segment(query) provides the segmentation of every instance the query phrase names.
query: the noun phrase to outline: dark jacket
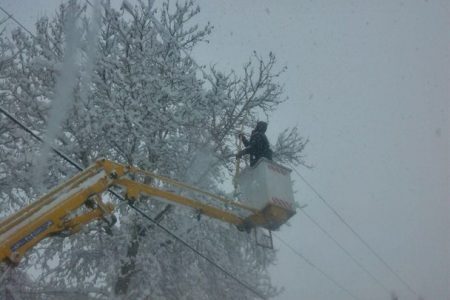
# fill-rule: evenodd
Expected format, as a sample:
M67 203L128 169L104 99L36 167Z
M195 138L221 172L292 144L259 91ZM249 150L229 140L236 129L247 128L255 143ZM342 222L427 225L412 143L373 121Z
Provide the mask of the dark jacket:
M250 166L254 166L261 157L264 157L272 161L272 150L270 149L270 145L265 133L267 129L267 122L258 122L256 128L252 132L249 140L246 139L245 136L241 136L243 144L246 148L239 152L238 157L246 154L250 154Z

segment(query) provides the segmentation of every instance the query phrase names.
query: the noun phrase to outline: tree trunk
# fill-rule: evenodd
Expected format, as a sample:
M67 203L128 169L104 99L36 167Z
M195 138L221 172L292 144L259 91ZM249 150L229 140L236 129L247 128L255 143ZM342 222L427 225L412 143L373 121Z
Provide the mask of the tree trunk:
M132 276L135 272L136 268L136 257L138 253L140 240L141 237L145 236L146 232L146 228L138 224L134 224L132 232L132 239L127 248L127 253L126 260L123 261L117 281L115 285L115 295L119 296L123 296L127 294L130 281Z
M136 258L138 253L139 247L140 239L146 236L147 230L153 226L146 227L138 224L134 224L132 232L132 239L130 243L127 248L127 256L120 269L120 273L116 282L114 291L116 296L123 296L127 294L130 281L132 276L136 270ZM168 203L165 208L156 216L154 220L158 223L160 222L164 215L166 213L170 210L172 206Z

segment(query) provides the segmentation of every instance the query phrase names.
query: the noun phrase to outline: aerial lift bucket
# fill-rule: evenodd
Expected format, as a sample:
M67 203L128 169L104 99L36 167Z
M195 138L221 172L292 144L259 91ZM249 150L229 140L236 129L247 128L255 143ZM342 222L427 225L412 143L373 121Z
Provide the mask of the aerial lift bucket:
M295 209L291 178L290 177L291 170L281 165L269 160L263 158L259 160L255 166L244 169L241 173L238 178L240 193L240 201L244 204L258 211L257 213L249 216L246 220L249 226L253 227L258 226L271 230L276 230L290 218L295 214Z

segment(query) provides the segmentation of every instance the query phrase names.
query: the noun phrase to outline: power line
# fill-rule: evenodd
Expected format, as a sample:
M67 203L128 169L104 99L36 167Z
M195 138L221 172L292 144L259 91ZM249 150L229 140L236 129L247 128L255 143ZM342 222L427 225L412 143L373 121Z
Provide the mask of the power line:
M250 291L257 296L262 299L267 299L266 297L251 287L246 283L240 280L232 274L219 265L214 262L214 261L203 254L190 245L185 241L154 220L137 207L130 203L128 205L145 218L150 221L162 230L175 239L190 249L195 253L217 268L225 274Z
M353 298L356 299L360 299L352 293L346 288L332 277L326 273L312 262L312 261L307 258L301 253L289 244L282 239L277 235L273 234L276 238L292 251L295 255L299 257L303 260L322 275L338 287L344 291Z
M4 8L0 6L0 10L4 12L8 17L9 18L11 19L23 29L27 32L34 38L36 38L36 36L29 30L20 22L11 14L8 13Z
M366 273L379 285L388 293L390 293L389 289L379 280L366 268L345 248L326 230L313 218L302 209L301 208L301 212L313 223L329 238L357 265Z
M41 138L13 116L8 112L1 107L0 108L0 112L1 112L15 123L21 128L27 132L35 138L41 143L45 143L43 139ZM72 160L66 155L50 145L51 150L64 159L80 171L84 169L83 168Z
M410 292L417 296L418 296L417 292L387 263L373 248L365 239L363 239L361 235L357 233L355 229L351 226L335 208L330 204L326 200L294 167L295 172L301 179L316 195L338 218L357 238L360 242L364 244L370 251L388 270L408 288Z

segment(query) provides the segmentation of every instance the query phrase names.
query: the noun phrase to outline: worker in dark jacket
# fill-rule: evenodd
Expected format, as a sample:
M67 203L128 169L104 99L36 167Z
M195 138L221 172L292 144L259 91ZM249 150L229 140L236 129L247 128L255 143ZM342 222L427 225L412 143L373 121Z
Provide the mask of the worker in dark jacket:
M272 161L272 150L270 149L270 145L265 133L267 129L267 123L262 121L258 121L256 127L252 132L249 140L242 134L238 135L244 144L245 148L237 153L236 157L239 158L246 154L250 154L250 166L254 166L261 157L264 157Z

